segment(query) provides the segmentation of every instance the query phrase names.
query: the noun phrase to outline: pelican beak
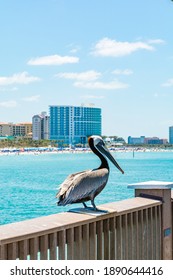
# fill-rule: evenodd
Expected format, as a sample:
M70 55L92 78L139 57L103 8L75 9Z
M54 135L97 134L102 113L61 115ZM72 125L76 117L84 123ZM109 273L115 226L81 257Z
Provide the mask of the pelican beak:
M117 162L111 154L105 145L104 146L100 143L98 143L97 146L98 150L108 158L117 168L118 169L122 172L123 175L124 173L124 172L121 168Z

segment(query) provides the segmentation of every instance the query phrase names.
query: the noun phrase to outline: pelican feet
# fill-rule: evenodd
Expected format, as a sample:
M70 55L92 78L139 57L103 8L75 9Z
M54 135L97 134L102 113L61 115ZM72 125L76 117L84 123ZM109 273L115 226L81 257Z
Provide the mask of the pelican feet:
M90 210L95 211L99 211L100 212L101 211L102 213L102 210L99 210L96 206L93 199L92 201L91 199L91 203L93 207L91 207L87 206L85 202L82 202L84 206L84 208Z

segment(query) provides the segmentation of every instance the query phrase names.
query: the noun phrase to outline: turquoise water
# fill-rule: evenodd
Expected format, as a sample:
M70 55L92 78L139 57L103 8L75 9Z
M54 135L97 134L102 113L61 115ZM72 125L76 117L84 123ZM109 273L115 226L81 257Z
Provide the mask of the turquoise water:
M91 153L72 153L66 154L59 153L55 154L0 156L0 224L4 224L56 213L66 211L70 208L80 206L77 205L61 207L57 206L55 197L58 186L68 175L75 172L97 167L99 164L99 159ZM136 152L134 159L132 152L123 153L112 153L126 173L123 176L110 162L110 177L107 185L100 195L95 199L96 205L129 198L133 196L133 191L127 188L127 184L151 180L173 181L173 152Z

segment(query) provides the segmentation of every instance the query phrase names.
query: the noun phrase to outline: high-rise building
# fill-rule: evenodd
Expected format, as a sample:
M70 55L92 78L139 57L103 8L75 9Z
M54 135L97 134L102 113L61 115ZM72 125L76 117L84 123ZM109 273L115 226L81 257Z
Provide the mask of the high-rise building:
M173 126L169 127L169 143L172 144L173 144Z
M56 140L60 144L76 144L80 143L85 144L87 141L88 136L93 135L101 135L101 108L97 108L92 104L86 105L82 104L82 105L77 107L75 106L50 106L50 140Z
M44 139L48 140L49 138L49 117L46 112L42 112L41 114L35 115L32 118L32 139L35 140L39 140Z

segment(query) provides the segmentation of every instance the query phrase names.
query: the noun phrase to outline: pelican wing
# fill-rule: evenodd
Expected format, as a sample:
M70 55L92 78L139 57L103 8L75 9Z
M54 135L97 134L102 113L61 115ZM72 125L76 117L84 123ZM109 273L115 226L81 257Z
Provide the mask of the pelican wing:
M61 186L60 193L59 191L58 197L60 198L60 202L59 205L64 205L82 201L95 197L95 194L99 193L99 191L100 187L102 189L106 184L108 177L109 171L105 168L103 169L88 170L79 173L70 175L64 182Z
M60 186L59 188L59 192L57 193L56 198L60 198L58 197L65 195L68 190L72 187L74 186L74 179L75 181L78 177L79 176L86 172L90 171L88 170L89 171L85 171L74 173L69 175Z

